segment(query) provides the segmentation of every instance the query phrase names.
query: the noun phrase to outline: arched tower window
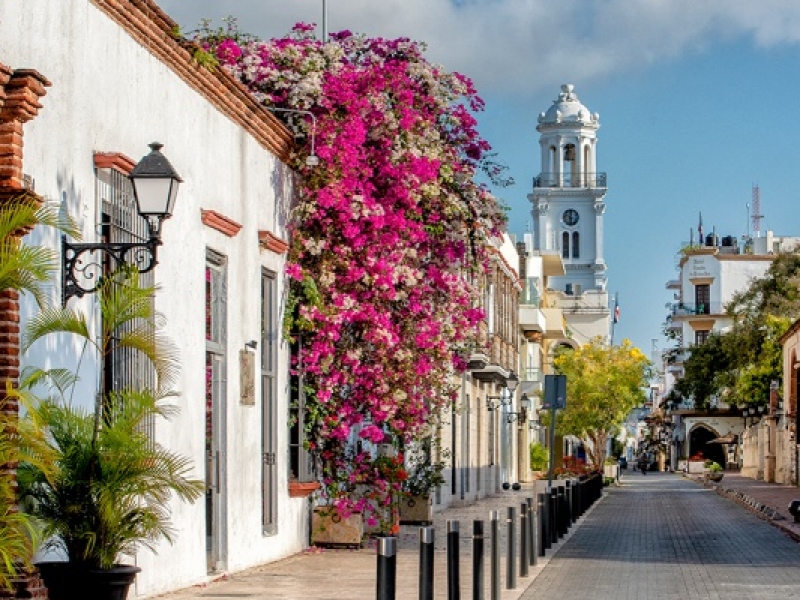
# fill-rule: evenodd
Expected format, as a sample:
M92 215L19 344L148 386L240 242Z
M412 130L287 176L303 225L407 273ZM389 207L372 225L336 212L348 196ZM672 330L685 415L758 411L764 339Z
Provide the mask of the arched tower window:
M546 178L549 186L554 185L558 171L558 154L555 146L550 146L549 151L548 169L549 173L546 174Z
M567 259L569 258L570 242L570 237L568 232L562 232L562 258Z
M572 258L575 259L580 257L580 240L578 232L573 232L572 237Z

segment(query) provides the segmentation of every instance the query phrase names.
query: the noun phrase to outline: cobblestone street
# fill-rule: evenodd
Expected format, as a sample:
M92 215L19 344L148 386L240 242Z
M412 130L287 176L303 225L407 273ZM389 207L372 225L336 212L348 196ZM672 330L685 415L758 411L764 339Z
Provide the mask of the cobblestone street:
M669 474L652 473L645 476L632 472L625 476L622 487L613 489L542 571L522 597L527 600L561 598L602 600L609 599L733 599L800 598L800 546L780 530L766 523L740 506L693 481Z

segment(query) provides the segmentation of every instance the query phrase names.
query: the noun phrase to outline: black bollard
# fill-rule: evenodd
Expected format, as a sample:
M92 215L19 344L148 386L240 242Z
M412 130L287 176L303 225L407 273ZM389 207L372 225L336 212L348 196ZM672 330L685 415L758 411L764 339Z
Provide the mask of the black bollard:
M433 600L434 596L434 538L435 530L433 526L428 526L424 527L420 527L419 533L420 539L419 566L419 600Z
M571 481L567 480L565 488L565 501L566 499L565 508L566 524L568 529L572 526L573 522L572 517L572 490Z
M396 582L397 537L379 537L377 547L377 591L376 596L377 600L395 600Z
M573 488L573 521L577 521L581 515L581 506L582 484L580 480L577 480Z
M515 527L516 509L513 507L507 507L507 543L506 566L506 589L516 589L516 576L515 565L516 561L515 542Z
M558 519L558 496L556 488L552 488L549 495L550 501L550 507L549 520L551 543L556 544L559 538Z
M542 547L541 556L545 556L545 551L551 547L549 520L549 494L543 493L538 495L541 508L540 509L540 523L542 542Z
M499 511L490 511L491 535L491 600L500 600L500 568L499 529Z
M460 594L459 557L459 549L460 545L459 538L459 521L447 520L447 578L448 600L460 600Z
M520 571L519 573L520 577L527 577L529 573L528 544L529 529L528 526L528 503L522 503L520 510Z
M472 594L473 600L484 600L484 522L481 520L473 520L473 531L472 590Z
M558 517L558 534L560 538L567 534L567 522L565 498L565 492L564 488L559 486L557 489Z
M536 523L534 505L533 506L534 499L531 497L526 498L528 509L528 549L529 565L536 565L538 552L538 547L536 543L536 536L535 531Z
M541 513L541 507L539 506L537 501L537 509L531 508L531 517L529 521L529 525L531 532L531 541L529 553L530 555L530 564L535 566L538 562L538 557L543 554L543 549L540 542L540 532L539 517ZM528 500L533 502L533 497Z

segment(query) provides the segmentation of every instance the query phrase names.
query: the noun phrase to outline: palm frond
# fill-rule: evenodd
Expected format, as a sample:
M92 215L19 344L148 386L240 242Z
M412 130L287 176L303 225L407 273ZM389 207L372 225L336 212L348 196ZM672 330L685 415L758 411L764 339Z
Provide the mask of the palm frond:
M53 226L70 235L76 236L78 232L73 220L62 216L57 206L53 204L41 204L38 199L26 194L21 195L6 202L0 209L0 289L16 289L24 293L31 293L41 307L45 304L45 287L50 281L51 274L58 267L58 253L52 249L36 246L27 246L21 237L37 225Z
M78 336L91 345L97 345L93 337L85 315L68 308L56 307L51 307L42 310L27 323L24 331L22 349L25 353L37 341L47 336L60 333L70 333Z

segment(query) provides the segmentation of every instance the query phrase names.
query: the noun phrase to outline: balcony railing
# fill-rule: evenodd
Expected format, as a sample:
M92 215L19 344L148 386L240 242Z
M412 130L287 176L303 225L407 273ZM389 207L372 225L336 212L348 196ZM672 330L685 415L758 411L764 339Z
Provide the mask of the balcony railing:
M597 173L542 173L533 178L533 187L545 188L554 187L572 187L603 188L607 188L607 174L602 171Z
M724 314L722 303L711 303L688 304L684 303L675 303L669 305L671 315L674 316L711 315Z

